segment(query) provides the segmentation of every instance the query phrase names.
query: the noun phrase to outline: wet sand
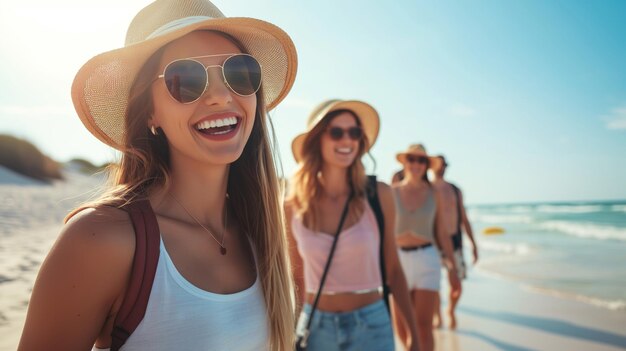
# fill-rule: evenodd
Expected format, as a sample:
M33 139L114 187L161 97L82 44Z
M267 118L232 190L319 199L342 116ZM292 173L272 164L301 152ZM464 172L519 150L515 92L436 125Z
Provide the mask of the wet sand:
M445 328L435 331L436 351L526 351L535 350L606 351L626 350L626 311L613 311L578 301L546 295L525 287L516 282L506 281L479 270L473 270L469 280L464 281L464 293L457 311L457 328L455 332Z

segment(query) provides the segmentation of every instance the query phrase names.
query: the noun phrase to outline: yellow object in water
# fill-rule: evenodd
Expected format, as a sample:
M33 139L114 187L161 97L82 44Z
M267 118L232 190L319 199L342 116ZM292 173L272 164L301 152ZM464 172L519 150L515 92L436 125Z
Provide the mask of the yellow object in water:
M483 230L483 234L486 235L495 235L502 234L506 231L503 228L499 227L488 227L484 229Z

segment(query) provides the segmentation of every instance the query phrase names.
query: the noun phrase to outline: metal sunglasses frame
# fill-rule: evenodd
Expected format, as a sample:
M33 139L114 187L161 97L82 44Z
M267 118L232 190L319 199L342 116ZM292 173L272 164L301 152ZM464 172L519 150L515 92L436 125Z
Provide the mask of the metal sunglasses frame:
M191 104L196 102L205 94L207 89L209 86L209 78L208 69L211 68L220 67L222 75L223 83L234 93L239 96L245 97L254 95L260 89L263 80L262 67L260 63L255 57L249 54L241 53L235 53L233 54L225 54L207 55L184 58L173 60L164 67L162 74L158 75L156 79L164 79L165 73L170 65L180 61L192 61L197 63L204 67L205 70L206 82L205 86L201 94L195 100L187 102L182 102L173 97L168 88L168 95L174 100L182 104ZM224 66L226 62L236 56L249 56L257 62L261 71L261 79L257 88L251 94L245 95L240 94L233 89L231 85L227 82L224 71ZM197 59L216 57L228 56L224 61L222 65L210 65L206 66Z

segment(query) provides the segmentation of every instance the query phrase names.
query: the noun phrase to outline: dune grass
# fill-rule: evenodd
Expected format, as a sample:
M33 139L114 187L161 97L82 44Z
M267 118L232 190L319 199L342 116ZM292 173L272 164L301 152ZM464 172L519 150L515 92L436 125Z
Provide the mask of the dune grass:
M42 153L39 149L29 142L9 135L0 135L0 165L25 176L46 182L57 179L63 179L61 171L61 165Z

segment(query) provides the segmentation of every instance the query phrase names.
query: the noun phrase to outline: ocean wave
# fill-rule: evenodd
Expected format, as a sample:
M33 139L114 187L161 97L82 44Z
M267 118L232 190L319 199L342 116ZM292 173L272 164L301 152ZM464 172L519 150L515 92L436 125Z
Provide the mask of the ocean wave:
M536 212L547 213L570 213L574 214L600 212L604 211L604 207L600 205L541 205L536 208Z
M611 211L616 212L622 212L626 213L626 205L614 205L612 206L611 207Z
M509 208L508 211L512 213L527 213L532 212L536 209L532 206L525 206L519 205L521 206L514 206Z
M528 224L533 222L533 218L531 216L521 215L505 215L483 214L474 214L469 217L474 221L490 224L520 223Z
M522 243L506 243L488 240L482 240L480 243L480 249L483 250L501 253L513 254L518 255L526 255L531 252L531 248L528 244Z
M494 214L503 215L512 215L517 216L522 215L531 216L535 214L579 214L603 212L607 211L618 212L626 212L626 204L616 204L612 205L608 204L544 204L540 205L516 205L514 206L508 205L486 208L472 208L469 212L478 215Z
M576 223L564 221L549 221L539 225L542 229L558 231L570 235L582 238L598 239L603 240L615 240L626 241L626 228L621 228L610 226L606 226L583 222L581 223Z

